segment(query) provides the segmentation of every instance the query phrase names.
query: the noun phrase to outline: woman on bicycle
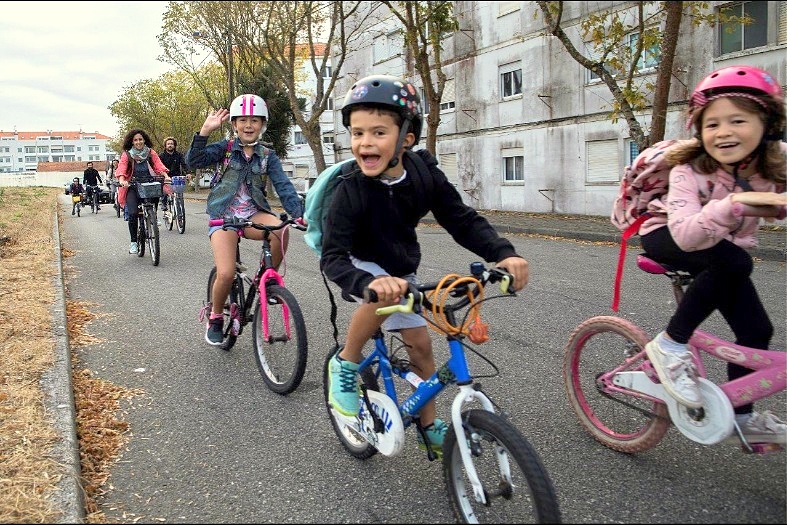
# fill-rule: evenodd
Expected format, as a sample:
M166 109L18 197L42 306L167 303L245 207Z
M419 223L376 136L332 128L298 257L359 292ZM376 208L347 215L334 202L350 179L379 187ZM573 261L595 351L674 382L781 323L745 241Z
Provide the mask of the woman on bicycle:
M255 94L243 94L234 99L229 110L223 108L208 115L200 131L194 137L186 158L190 170L223 163L207 198L207 212L210 219L237 217L259 223L274 225L280 223L277 215L273 213L266 197L266 181L269 176L285 210L291 217L300 218L302 214L301 201L293 185L283 170L278 156L261 142L268 120L268 109L264 100ZM235 259L239 237L238 232L210 226L208 231L217 272L212 292L212 309L206 327L205 339L209 345L221 345L223 338L223 308L235 274ZM279 266L286 248L288 238L286 228L281 236L273 234L270 239L274 265ZM213 131L218 130L229 118L235 138L207 144L208 138ZM242 234L251 239L262 240L263 231L247 227Z
M767 350L774 330L751 279L753 261L746 249L757 245L756 234L761 217L783 217L785 203L785 156L787 145L781 141L785 128L784 94L777 81L766 71L750 66L730 66L715 71L698 83L690 99L687 127L695 126L695 140L680 142L668 150L665 158L675 167L671 170L667 200L667 216L654 216L645 222L641 230L642 247L654 259L690 273L694 278L664 331L646 346L646 352L666 391L684 406L697 408L704 404L696 381L695 368L687 344L695 329L717 309L729 324L737 344ZM756 413L750 404L735 408L737 424L749 442L775 442L785 444L787 425L770 412ZM728 363L728 378L733 381L751 371L734 363Z
M133 129L126 134L123 143L123 150L116 173L119 186L118 193L118 201L121 207L127 205L126 212L130 236L129 254L138 254L138 241L137 237L138 217L136 211L140 201L136 188L131 185L132 176L137 183L153 182L155 176L164 176L164 182L169 182L168 171L157 154L152 148L152 141L146 132L140 129ZM155 203L158 204L158 199L154 199Z

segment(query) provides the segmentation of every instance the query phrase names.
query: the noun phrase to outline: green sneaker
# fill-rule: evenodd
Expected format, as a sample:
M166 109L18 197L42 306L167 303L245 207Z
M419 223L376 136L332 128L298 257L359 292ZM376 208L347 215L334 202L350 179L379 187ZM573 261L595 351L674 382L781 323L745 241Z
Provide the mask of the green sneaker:
M360 390L357 378L357 372L359 365L346 360L340 360L337 353L329 362L328 378L329 384L329 401L335 410L341 414L348 417L353 417L358 414L360 407Z
M440 457L442 456L442 446L449 426L442 420L437 417L432 424L424 428L424 430L431 445L432 450ZM426 451L427 448L420 433L417 433L417 440L419 449Z

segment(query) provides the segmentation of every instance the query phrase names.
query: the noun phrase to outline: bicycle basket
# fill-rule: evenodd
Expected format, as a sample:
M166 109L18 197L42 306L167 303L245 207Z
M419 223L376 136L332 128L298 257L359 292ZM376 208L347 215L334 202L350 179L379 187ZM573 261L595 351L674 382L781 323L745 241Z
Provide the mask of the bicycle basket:
M72 195L72 203L77 203L81 201L81 196L79 195Z
M161 183L157 182L149 182L145 183L137 183L137 189L139 197L146 199L158 198L162 196L162 190Z
M172 176L172 188L175 193L185 193L186 185L185 176Z

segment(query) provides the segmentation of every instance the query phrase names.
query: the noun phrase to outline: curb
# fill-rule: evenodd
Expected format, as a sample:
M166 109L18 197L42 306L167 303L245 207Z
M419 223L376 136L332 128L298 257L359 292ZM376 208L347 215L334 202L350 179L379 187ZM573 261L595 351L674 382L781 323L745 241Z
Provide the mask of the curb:
M83 490L80 482L81 466L76 426L76 412L73 388L71 355L67 327L65 288L58 215L57 209L54 213L53 237L56 254L57 273L53 278L55 296L51 309L53 320L52 329L55 342L55 361L51 369L44 374L41 381L45 397L44 403L46 411L51 415L54 428L61 438L53 446L53 454L64 468L65 473L52 497L53 502L63 513L58 523L84 523L85 517Z

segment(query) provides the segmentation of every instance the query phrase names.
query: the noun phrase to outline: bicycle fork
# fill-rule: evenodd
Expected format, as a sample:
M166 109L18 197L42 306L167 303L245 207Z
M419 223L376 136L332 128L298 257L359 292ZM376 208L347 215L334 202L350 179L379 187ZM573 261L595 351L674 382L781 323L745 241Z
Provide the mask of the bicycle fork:
M477 451L472 450L477 447L479 437L471 427L467 427L469 439L465 436L465 426L462 417L462 408L464 404L474 400L479 401L485 411L494 413L494 406L492 402L483 392L476 390L472 384L465 384L458 387L460 391L454 399L451 408L451 417L456 436L457 443L466 474L472 486L475 500L487 506L488 502L482 483L479 478L473 462L473 455L477 455ZM512 483L510 464L507 456L500 446L494 446L500 471L500 476L508 485Z
M264 272L261 277L258 285L260 301L260 313L261 311L263 338L270 343L270 336L268 312L268 304L267 286L270 281L279 286L284 287L283 279L274 268L267 268ZM290 339L291 335L289 319L289 311L287 305L283 301L282 306L282 315L285 331L284 335L281 340L286 341Z

